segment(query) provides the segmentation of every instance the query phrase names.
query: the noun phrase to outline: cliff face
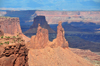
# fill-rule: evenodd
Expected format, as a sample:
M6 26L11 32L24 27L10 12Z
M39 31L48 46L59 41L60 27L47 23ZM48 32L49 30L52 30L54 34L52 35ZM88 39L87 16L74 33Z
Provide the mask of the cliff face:
M36 33L37 31L38 25L39 23L41 27L49 30L47 31L50 33L54 33L56 32L52 29L50 27L47 23L46 18L45 20L45 16L38 16L34 18L34 20L33 24L30 28L30 29L23 33L26 33L24 34L29 33Z
M1 29L4 33L11 34L22 33L20 26L20 23L19 18L15 18L5 17L0 17L0 31Z
M81 22L79 21L86 22L90 22L99 23L100 21L100 11L36 11L35 13L38 15L44 15L45 16L48 23L49 24L57 24L59 20L60 21L65 22L70 22L68 23L73 22Z
M10 11L2 12L4 11L0 12L1 14L1 16L6 16L15 17L19 17L21 24L22 25L26 23L27 24L29 24L25 22L32 22L34 17L36 16L40 16L41 15L46 17L46 22L47 20L48 24L58 24L58 21L66 22L66 21L71 22L75 21L73 22L81 22L79 21L86 22L90 22L99 23L100 21L100 11L40 11L36 10L38 11L32 10L27 10L23 11Z

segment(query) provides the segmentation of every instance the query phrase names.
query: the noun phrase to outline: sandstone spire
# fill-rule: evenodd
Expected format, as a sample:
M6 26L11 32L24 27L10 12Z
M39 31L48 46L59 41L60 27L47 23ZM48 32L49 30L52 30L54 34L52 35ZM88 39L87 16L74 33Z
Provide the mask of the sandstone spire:
M49 40L48 35L48 30L41 27L39 23L38 25L37 32L36 36L32 36L31 39L31 47L35 49L45 48L43 47L47 46Z
M50 46L52 47L56 47L60 46L64 48L68 47L68 40L67 42L64 36L64 32L65 34L63 27L62 26L62 22L60 20L57 27L57 35L56 39L53 40L53 43L55 43Z

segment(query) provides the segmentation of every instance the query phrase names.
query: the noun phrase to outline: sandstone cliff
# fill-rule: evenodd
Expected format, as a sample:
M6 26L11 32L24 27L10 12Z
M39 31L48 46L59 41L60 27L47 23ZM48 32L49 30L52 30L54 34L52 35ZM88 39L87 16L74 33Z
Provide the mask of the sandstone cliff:
M0 31L1 29L4 33L5 35L5 33L14 35L18 33L22 33L20 26L20 23L19 18L15 17L17 18L5 17L0 17Z
M57 24L59 20L60 21L61 20L63 22L70 22L68 23L73 22L82 22L80 21L85 22L89 22L100 23L100 11L36 11L35 13L38 15L44 15L45 16L48 23L49 24Z
M37 31L38 25L39 23L41 27L49 30L47 31L50 33L54 33L56 32L52 29L50 27L47 22L45 18L45 16L38 16L34 18L34 20L33 24L30 28L30 29L25 32L24 33L24 34L31 33L36 33Z
M45 11L41 10L43 11L38 10L40 11L36 10L26 10L22 11L5 11L7 12L3 11L5 12L1 11L0 10L0 15L3 16L18 17L19 17L20 20L22 25L26 23L27 24L29 24L25 22L32 22L34 17L36 16L40 16L41 15L46 17L46 22L47 20L48 24L58 24L58 21L67 22L65 21L70 22L74 22L72 21L77 22L81 22L79 21L85 22L89 22L100 23L100 11Z

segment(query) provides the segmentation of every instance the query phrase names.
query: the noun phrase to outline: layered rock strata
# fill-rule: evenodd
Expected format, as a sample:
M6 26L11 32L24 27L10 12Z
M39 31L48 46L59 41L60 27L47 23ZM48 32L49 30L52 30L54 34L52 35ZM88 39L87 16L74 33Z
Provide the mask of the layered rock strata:
M1 29L4 33L11 34L22 33L20 26L20 23L19 18L15 17L17 18L5 17L0 17L0 31Z

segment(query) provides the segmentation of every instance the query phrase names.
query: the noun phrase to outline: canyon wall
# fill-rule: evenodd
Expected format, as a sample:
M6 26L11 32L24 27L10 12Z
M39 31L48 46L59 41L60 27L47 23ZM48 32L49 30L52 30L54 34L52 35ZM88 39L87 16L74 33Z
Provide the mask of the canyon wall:
M21 24L21 25L25 24L29 24L29 22L33 22L33 18L37 16L40 16L41 15L46 17L46 22L47 20L48 24L58 24L58 21L67 22L65 21L70 22L81 22L79 21L85 22L89 22L100 23L100 11L42 11L38 10L40 11L36 10L24 10L22 11L0 11L0 16L6 16L15 17L19 17Z
M17 18L5 17L0 17L0 30L1 30L5 33L9 34L13 34L14 35L18 33L22 33L20 26L20 23L19 18L15 17Z
M36 11L35 13L38 15L44 15L45 16L48 23L49 24L57 24L59 20L60 21L65 22L70 22L68 23L73 22L82 22L80 21L85 22L89 22L100 23L100 11Z

